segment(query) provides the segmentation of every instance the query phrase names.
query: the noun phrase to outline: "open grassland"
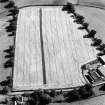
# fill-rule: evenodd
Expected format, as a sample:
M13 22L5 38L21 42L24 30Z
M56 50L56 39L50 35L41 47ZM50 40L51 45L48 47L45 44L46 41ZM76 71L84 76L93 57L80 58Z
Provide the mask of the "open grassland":
M67 88L79 86L83 85L86 83L82 75L82 72L80 68L81 64L85 62L95 58L97 53L97 51L92 47L89 45L92 43L91 40L82 38L84 37L82 36L88 33L84 30L79 30L78 27L81 26L74 23L72 18L70 18L70 15L65 12L61 11L61 7L42 7L40 10L39 7L29 7L27 8L21 9L18 16L18 20L16 37L15 64L14 69L13 88L17 90L30 90L40 88Z

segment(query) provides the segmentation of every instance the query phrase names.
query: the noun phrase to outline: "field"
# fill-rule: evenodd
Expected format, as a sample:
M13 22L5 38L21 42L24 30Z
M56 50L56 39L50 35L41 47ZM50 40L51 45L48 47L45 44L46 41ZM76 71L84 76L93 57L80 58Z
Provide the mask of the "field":
M80 66L82 65L80 64L95 58L97 53L97 51L92 47L89 45L92 43L91 40L82 38L84 37L82 36L88 33L84 30L78 30L79 25L78 25L72 21L74 20L66 13L62 11L61 12L61 7L44 7L40 9L36 7L29 7L20 10L18 17L17 32L16 37L15 64L14 68L13 89L20 90L29 90L41 88L69 88L84 85L85 81L83 77L81 71Z

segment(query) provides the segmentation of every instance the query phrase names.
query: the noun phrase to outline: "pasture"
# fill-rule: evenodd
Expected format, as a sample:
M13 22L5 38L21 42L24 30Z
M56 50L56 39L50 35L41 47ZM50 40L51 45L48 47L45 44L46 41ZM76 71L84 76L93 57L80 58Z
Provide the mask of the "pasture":
M73 20L70 16L70 15L65 12L61 11L61 7L29 7L21 9L20 10L18 17L17 27L15 47L15 61L13 79L13 89L16 90L31 90L41 88L45 89L64 88L70 88L83 85L86 83L82 75L82 72L80 68L81 67L81 63L83 63L90 60L95 58L97 53L97 52L94 47L91 47L90 44L92 43L90 39L84 39L83 36L84 35L88 33L84 30L79 30L78 27L81 26L73 22Z

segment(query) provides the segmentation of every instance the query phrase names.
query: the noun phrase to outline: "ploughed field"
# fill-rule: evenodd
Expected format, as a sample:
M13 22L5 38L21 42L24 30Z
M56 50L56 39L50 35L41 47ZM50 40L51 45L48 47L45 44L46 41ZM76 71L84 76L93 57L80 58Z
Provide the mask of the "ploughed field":
M90 39L86 39L82 36L88 33L84 30L79 30L78 27L81 26L73 22L75 20L69 16L71 15L66 13L62 11L60 6L58 7L52 7L46 6L48 7L29 7L21 9L20 10L18 15L17 26L16 38L15 45L15 53L13 77L13 90L30 90L42 88L42 89L46 89L71 88L84 85L86 83L82 75L81 64L83 64L88 61L95 58L97 53L96 49L95 48L90 46L91 42L92 43Z

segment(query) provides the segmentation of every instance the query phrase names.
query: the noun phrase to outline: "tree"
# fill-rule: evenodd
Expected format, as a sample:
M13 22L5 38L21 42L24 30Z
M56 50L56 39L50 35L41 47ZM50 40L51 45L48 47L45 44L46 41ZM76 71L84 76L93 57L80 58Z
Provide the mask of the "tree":
M15 32L17 30L14 28L12 29L11 27L10 29L6 29L6 32Z
M17 17L15 16L12 17L14 18L7 21L8 22L12 23L10 22L16 22L17 21Z
M83 23L84 28L87 29L89 25L88 23Z
M39 104L40 105L45 105L51 102L51 96L49 94L45 93L43 92L45 91L34 91L31 95L30 93L31 100L27 101L29 102L27 103L35 103L31 105L33 105ZM28 104L30 105L32 104Z
M6 29L8 31L16 30L16 26L14 26L10 25L12 26L7 26Z
M13 12L12 12L7 15L5 16L14 16L18 14L19 13Z
M31 99L26 101L26 105L35 105L37 104L33 102L35 101Z
M101 44L99 47L105 48L105 44Z
M4 50L4 52L10 55L14 55L14 50L9 49L5 49L7 50Z
M71 91L66 94L65 100L66 102L70 102L79 100L80 96L79 98L79 94L77 90L75 89Z
M4 88L1 90L0 89L0 94L7 94L8 90L6 87L2 87Z
M88 35L85 35L82 37L87 38L94 38L94 37L96 33L96 31L95 30L91 30Z
M14 53L10 52L12 53L10 53L7 55L5 55L5 58L13 58L14 57Z
M12 9L7 12L9 12L13 14L14 15L18 14L19 10L17 9Z
M55 97L57 94L55 90L53 88L49 94L51 97Z
M97 56L101 56L105 55L105 51L98 53Z
M105 49L101 47L97 47L96 50L102 51L105 50Z
M63 6L62 10L64 11L68 11L68 13L74 13L75 12L75 8L74 8L73 4L68 2L67 5Z
M13 22L10 22L9 26L16 26L17 24L17 22L15 21L11 21Z
M5 6L3 7L6 8L11 8L15 6L15 3L13 1L9 1L9 3Z
M76 18L77 19L73 21L76 22L78 24L83 24L84 22L84 17L80 15L77 15Z
M81 68L81 69L85 70L86 69L86 65L82 65Z
M9 79L5 80L1 82L0 83L1 86L7 86L11 83L12 79Z
M5 62L7 63L11 63L9 62L13 63L13 58L10 58L10 59Z
M92 43L91 46L99 46L101 43L101 41L96 42L96 41Z
M9 48L4 50L3 52L7 52L5 53L11 52L15 49L14 48L13 46L9 46Z
M77 29L82 29L80 30L85 29L86 29L86 31L89 25L88 23L83 23L83 26L82 26Z
M0 104L3 105L7 105L7 101L1 101Z
M8 0L0 0L0 3L4 3L10 1Z
M105 83L98 89L101 91L105 91Z
M13 49L6 49L2 52L9 53L13 51Z
M101 51L105 50L105 44L100 44L102 45L99 45L96 49L100 51Z
M14 67L13 66L15 65L11 62L7 63L4 63L4 68Z
M8 36L15 36L17 34L14 32L10 33L12 34L8 34Z
M80 87L78 91L80 95L80 98L85 99L90 98L88 97L92 96L92 92L91 89L88 88L87 90L86 87Z
M84 85L84 86L87 91L92 89L92 85L87 83L87 84Z
M92 42L91 46L97 46L101 45L102 41L101 39L95 38L93 40L93 44Z
M51 101L51 97L47 94L42 93L39 97L39 99L40 105L45 105L50 103Z

